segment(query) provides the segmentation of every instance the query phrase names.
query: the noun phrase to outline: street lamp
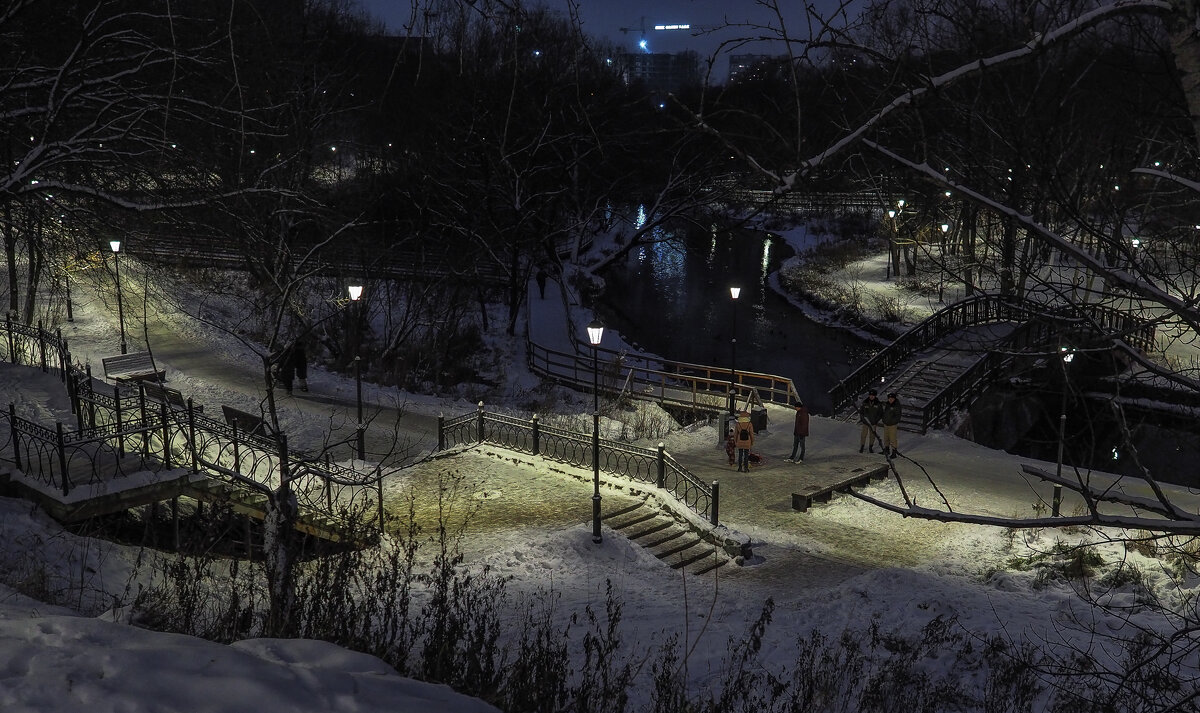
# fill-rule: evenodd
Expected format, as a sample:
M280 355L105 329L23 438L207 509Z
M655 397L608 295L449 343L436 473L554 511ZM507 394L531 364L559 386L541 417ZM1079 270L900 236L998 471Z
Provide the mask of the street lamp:
M1062 488L1061 484L1065 438L1065 433L1068 379L1067 374L1067 366L1073 359L1074 353L1065 346L1061 346L1060 349L1063 379L1059 424L1057 462L1056 474L1059 482L1055 482L1052 503L1052 516L1056 517L1060 515Z
M357 419L356 437L357 443L357 454L360 461L365 461L365 426L363 418L362 386L361 373L361 356L357 353L358 349L357 338L354 342L355 353L354 360L356 385ZM349 297L352 303L357 304L361 297L363 289L362 285L349 285L348 290ZM355 311L355 329L359 328L357 322L358 316Z
M592 451L594 490L593 499L593 530L592 534L593 542L597 544L602 543L601 526L601 497L599 489L599 418L598 395L598 362L597 349L603 336L604 326L598 319L594 319L587 327L589 341L592 347L593 363L593 388L594 402Z
M736 348L737 316L738 312L737 305L737 300L741 292L741 288L736 286L731 286L729 290L733 304L731 350L731 366L730 379L729 412L733 415L736 411Z
M114 265L120 332L120 346L121 354L127 354L127 346L125 329L123 315L123 305L119 269L119 252L121 245L121 240L110 240L110 247L114 255Z

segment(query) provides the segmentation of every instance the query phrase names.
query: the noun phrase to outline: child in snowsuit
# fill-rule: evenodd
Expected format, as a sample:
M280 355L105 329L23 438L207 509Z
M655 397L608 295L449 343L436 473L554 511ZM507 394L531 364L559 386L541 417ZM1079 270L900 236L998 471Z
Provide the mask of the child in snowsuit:
M735 456L736 448L734 434L734 430L732 427L727 430L725 445L725 449L728 459L728 464L732 466L735 464Z

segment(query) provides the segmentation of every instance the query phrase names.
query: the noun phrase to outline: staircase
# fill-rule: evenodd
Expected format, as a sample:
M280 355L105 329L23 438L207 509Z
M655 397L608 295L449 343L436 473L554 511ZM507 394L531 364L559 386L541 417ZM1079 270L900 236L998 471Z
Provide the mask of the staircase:
M884 377L876 388L881 401L886 401L886 394L896 392L903 407L900 429L908 432L924 433L928 425L924 423L924 409L933 397L937 395L971 367L979 355L965 355L962 351L934 350L916 356L899 364L892 373ZM854 422L858 420L857 408L862 397L842 407L837 416L840 420Z
M640 502L632 506L603 516L603 520L614 530L631 541L640 545L673 569L685 571L693 575L705 575L727 564L731 559L724 550L703 537L703 533L644 502Z

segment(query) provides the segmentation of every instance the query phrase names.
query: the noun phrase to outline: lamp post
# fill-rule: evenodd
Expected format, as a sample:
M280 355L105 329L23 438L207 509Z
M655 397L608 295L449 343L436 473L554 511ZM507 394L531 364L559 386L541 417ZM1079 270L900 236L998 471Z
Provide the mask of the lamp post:
M365 426L363 418L362 386L361 373L361 358L358 352L358 341L356 338L353 344L355 352L354 360L356 387L357 417L356 435L358 460L365 461ZM350 285L347 290L352 304L357 305L361 297L363 289L362 285ZM355 321L355 331L358 327L357 322L358 316L356 307L352 307Z
M1052 516L1060 516L1062 493L1062 487L1061 483L1065 440L1065 433L1067 397L1067 364L1072 361L1074 354L1065 346L1060 348L1063 380L1059 422L1058 445L1056 475L1059 481L1055 483L1052 501Z
M729 407L729 412L732 414L736 413L736 355L737 313L738 315L737 302L742 288L732 285L729 289L733 306L732 322L731 353L731 359Z
M592 451L594 490L593 499L593 530L592 534L593 542L597 544L602 543L601 526L601 497L599 489L599 419L598 396L598 362L597 349L603 336L604 326L598 319L594 319L587 327L589 341L592 347L593 363L593 391L594 401Z
M127 346L125 329L123 315L123 305L119 269L119 252L121 245L121 240L110 240L110 247L114 255L114 265L120 334L120 346L121 354L127 354Z

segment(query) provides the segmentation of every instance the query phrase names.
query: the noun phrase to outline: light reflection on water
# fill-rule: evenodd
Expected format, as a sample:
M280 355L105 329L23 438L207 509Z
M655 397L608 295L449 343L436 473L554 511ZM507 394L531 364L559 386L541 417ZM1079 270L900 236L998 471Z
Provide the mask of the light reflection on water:
M862 342L849 333L814 323L768 286L769 276L792 251L778 236L745 230L733 235L712 227L637 250L624 264L612 267L605 275L607 287L600 306L604 321L633 345L672 360L697 362L728 369L733 361L738 369L770 373L792 378L805 401L818 413L829 412L828 388L854 368L852 355L861 352ZM740 284L742 291L736 303L736 358L734 352L734 305L727 288Z

